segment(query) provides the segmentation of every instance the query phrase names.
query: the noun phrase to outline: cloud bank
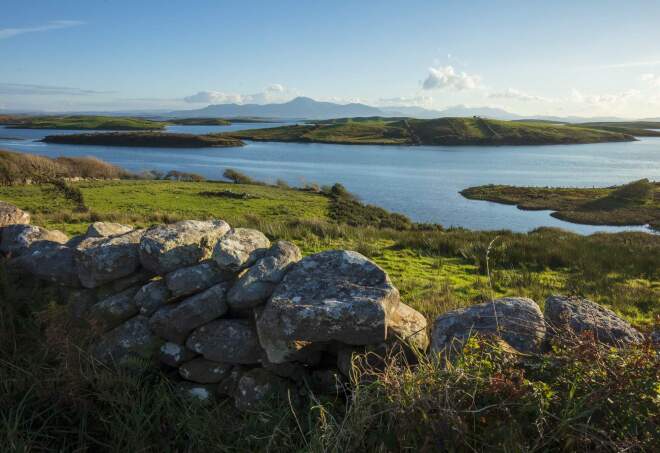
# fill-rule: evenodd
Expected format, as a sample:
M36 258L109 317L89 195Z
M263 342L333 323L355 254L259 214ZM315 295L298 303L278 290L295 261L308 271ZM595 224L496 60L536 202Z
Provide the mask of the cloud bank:
M458 91L474 89L479 87L480 83L480 77L477 75L471 75L464 72L458 72L450 65L447 66L434 68L430 66L428 75L423 84L423 88L426 90L443 89L450 89Z
M74 20L55 20L39 26L19 28L8 28L0 29L0 39L7 39L19 35L29 33L49 31L52 30L69 28L83 25L85 22Z
M247 94L227 93L219 91L201 91L189 96L184 97L183 100L188 103L207 104L225 104L229 103L244 104L248 104L252 103L259 104L267 103L281 100L289 94L287 89L281 84L270 84L262 92L251 94Z

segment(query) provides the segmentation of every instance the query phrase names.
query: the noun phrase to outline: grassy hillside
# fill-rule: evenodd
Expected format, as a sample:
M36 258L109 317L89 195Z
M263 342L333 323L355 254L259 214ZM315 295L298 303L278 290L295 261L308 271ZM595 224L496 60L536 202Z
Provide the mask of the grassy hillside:
M168 124L163 122L136 118L124 117L99 116L83 115L77 115L75 116L9 116L3 119L0 124L5 124L8 128L25 129L60 129L83 130L159 130L164 128Z
M553 216L570 222L595 225L644 225L649 224L654 228L660 230L660 183L641 180L626 185L606 188L563 188L519 187L500 185L490 185L474 187L463 190L461 194L467 198L516 205L521 209L534 210L554 210Z
M217 125L230 125L231 121L221 118L181 118L179 119L172 119L168 120L168 123L179 125L202 125L206 126Z
M232 137L261 141L307 142L361 144L412 145L529 145L590 143L635 140L631 134L564 125L502 121L477 118L443 118L430 120L406 119L363 118L334 120L310 124L232 132L225 134Z
M91 145L137 147L170 147L174 148L185 147L228 147L241 146L245 144L240 140L232 137L216 135L201 135L177 133L145 132L116 133L100 133L53 135L46 136L42 141L48 143L80 145Z
M641 136L652 137L660 137L660 122L640 121L631 121L627 122L597 122L579 123L576 126L615 132L619 132L641 137Z

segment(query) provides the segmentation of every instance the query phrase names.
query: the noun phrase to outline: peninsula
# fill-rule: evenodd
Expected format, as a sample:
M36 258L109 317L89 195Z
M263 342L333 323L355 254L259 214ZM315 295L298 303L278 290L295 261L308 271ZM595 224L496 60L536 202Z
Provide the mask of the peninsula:
M243 146L244 144L240 139L218 135L202 135L178 133L152 132L138 132L122 133L93 133L58 135L50 135L40 140L47 143L62 144L137 147L158 147L181 148L222 147L228 147Z

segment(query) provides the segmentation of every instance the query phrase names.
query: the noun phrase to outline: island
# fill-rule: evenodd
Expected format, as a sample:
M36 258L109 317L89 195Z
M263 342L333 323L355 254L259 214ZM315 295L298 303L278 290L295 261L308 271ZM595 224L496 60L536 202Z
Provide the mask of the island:
M62 116L35 116L5 115L0 118L0 124L5 125L9 129L47 129L70 130L160 130L165 128L168 123L140 118L105 116L84 115Z
M410 145L479 145L483 146L573 144L634 141L635 137L626 129L614 131L574 125L547 123L491 120L479 117L465 118L442 118L427 120L408 118L350 118L322 121L297 125L227 132L223 136L258 141L306 142L345 144Z
M179 125L202 126L225 126L233 124L232 122L226 119L220 118L179 118L175 119L170 119L166 121L172 124Z
M43 138L42 142L58 144L114 146L131 147L157 147L180 148L225 147L243 146L244 142L236 138L218 135L202 135L178 133L149 132L116 133L93 133L58 135L50 135Z
M504 185L487 185L468 188L460 192L467 199L482 200L505 204L515 205L521 210L552 210L551 215L556 218L577 224L622 226L647 225L660 232L660 182L652 182L646 178L623 185L601 188L561 188L539 187L520 187Z

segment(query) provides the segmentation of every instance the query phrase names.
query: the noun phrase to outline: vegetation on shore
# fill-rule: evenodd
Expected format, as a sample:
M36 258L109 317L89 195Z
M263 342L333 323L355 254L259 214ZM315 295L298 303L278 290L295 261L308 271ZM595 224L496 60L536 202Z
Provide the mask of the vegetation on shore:
M577 126L595 129L599 129L614 132L619 132L641 137L660 137L660 122L648 121L624 121L620 122L598 122L578 123Z
M216 125L223 126L233 124L229 120L221 118L180 118L176 119L170 119L166 121L171 124L180 125L196 125L211 126Z
M105 116L81 115L75 115L71 116L10 116L0 117L0 124L6 125L8 129L58 129L81 130L159 130L164 129L167 123L159 121L154 121L140 118Z
M445 118L426 120L407 118L368 118L329 120L308 124L229 132L222 134L227 136L258 141L306 142L348 144L421 145L527 145L570 144L627 141L636 140L628 133L565 125L532 123L493 120L475 117L473 118Z
M116 146L131 147L160 147L183 148L212 147L228 147L243 146L244 144L241 140L227 136L215 135L201 135L178 133L150 132L137 132L123 133L115 132L113 133L101 133L54 135L46 136L42 141L48 143L62 144Z
M625 185L602 188L559 188L537 187L519 187L503 185L489 185L467 188L460 193L467 198L515 205L522 210L553 210L552 216L569 222L594 225L648 225L660 231L660 182L653 182L643 179Z

